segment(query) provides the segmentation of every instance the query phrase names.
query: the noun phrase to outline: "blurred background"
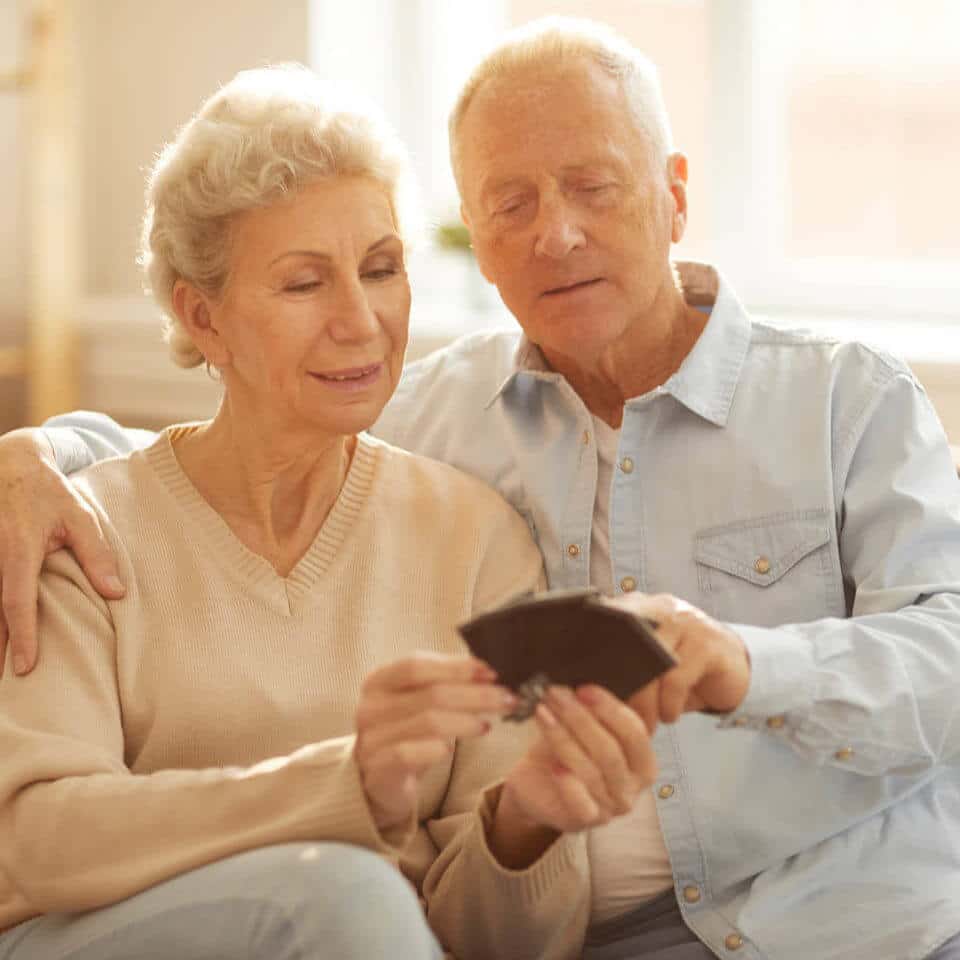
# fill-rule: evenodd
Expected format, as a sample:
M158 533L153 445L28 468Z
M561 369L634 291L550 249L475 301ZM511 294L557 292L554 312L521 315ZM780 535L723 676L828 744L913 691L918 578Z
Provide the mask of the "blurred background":
M432 231L410 263L414 292L411 358L466 332L511 321L459 242L456 195L447 164L446 113L470 63L506 28L549 13L588 15L610 22L659 64L677 147L689 154L691 175L689 233L676 255L716 262L755 313L789 324L813 325L864 338L907 358L931 394L954 444L960 442L960 31L960 3L950 0L553 0L116 0L0 0L0 428L6 429L78 407L104 410L132 425L154 425L210 414L218 389L202 372L177 370L167 359L156 312L142 295L135 257L145 170L160 147L208 94L242 67L294 59L377 100L412 150Z

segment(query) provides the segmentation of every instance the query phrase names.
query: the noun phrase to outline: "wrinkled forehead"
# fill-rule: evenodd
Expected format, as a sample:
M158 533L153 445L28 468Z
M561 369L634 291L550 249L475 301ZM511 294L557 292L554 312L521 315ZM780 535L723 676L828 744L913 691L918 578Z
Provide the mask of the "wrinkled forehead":
M585 58L570 58L564 61L513 67L506 73L487 79L476 91L461 119L458 142L459 163L464 177L465 194L484 189L487 182L525 172L534 176L537 169L569 168L603 162L613 162L645 165L641 155L649 152L649 142L633 115L620 80Z

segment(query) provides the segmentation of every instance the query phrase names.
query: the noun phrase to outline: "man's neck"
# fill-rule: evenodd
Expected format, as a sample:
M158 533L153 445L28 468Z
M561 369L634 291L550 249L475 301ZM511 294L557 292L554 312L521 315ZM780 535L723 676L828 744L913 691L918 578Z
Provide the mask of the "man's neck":
M658 315L638 318L621 339L607 346L597 357L587 361L541 349L551 368L565 377L592 413L614 428L619 428L622 422L624 404L629 399L640 396L663 384L677 371L703 331L709 317L685 302L678 289L676 298L671 298L669 309L660 311Z

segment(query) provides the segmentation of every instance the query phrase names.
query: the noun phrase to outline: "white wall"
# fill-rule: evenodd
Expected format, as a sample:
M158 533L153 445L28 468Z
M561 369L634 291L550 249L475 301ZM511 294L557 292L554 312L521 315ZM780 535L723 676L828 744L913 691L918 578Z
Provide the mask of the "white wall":
M78 0L77 8L83 112L82 158L85 288L87 296L137 294L141 286L135 260L145 172L156 152L210 93L240 69L278 60L306 60L308 55L307 0L165 0L161 3L124 0Z

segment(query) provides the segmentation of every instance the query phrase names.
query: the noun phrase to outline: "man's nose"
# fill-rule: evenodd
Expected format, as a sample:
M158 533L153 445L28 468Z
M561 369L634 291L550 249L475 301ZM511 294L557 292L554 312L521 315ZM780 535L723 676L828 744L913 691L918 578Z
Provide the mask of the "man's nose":
M339 283L331 317L328 324L328 332L332 340L339 342L365 342L378 334L380 323L378 317L370 302L366 288L359 279Z
M576 213L562 197L547 198L541 202L537 217L535 251L537 255L553 259L562 259L574 250L585 246L585 235L576 217Z

